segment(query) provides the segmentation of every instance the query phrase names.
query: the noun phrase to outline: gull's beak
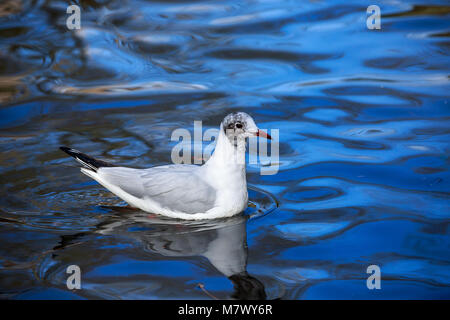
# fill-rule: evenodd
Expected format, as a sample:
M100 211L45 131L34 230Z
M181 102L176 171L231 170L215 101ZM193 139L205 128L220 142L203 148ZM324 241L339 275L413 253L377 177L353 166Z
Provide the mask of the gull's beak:
M265 132L258 129L258 131L254 134L257 136L263 137L267 139L272 140L272 137L268 134Z

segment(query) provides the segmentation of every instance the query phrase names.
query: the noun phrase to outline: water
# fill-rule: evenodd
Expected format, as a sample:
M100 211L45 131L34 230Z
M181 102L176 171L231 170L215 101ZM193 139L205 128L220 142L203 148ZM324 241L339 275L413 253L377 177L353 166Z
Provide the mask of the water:
M74 32L65 29L66 1L2 1L0 10L0 131L1 196L0 205L0 297L14 299L58 298L185 299L239 298L328 299L427 299L450 298L449 203L449 20L450 8L446 2L380 1L382 30L366 30L366 1L212 1L185 3L180 1L82 1L82 30ZM146 167L170 162L171 134L177 128L193 129L193 120L203 120L203 129L216 128L226 113L239 110L249 112L263 129L280 129L280 167L277 175L260 175L258 166L248 166L251 205L244 215L218 221L196 222L175 221L121 208L125 203L80 173L71 159L57 149L66 144L108 161L134 167ZM73 263L81 268L82 290L69 291L66 287L66 268ZM366 289L367 268L372 263L381 267L381 290Z

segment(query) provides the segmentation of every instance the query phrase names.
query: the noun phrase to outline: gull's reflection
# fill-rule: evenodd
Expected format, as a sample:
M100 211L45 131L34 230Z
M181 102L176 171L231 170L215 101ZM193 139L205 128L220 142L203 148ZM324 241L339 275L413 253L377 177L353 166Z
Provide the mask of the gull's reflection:
M233 299L266 299L266 294L263 284L257 279L247 274L247 249L246 228L247 216L237 216L229 218L205 221L190 221L176 220L159 216L150 215L144 212L136 212L122 208L113 208L113 210L120 210L121 214L99 224L94 232L106 235L115 235L132 238L140 242L146 250L170 257L179 257L202 256L208 259L214 267L232 281L234 288ZM61 245L54 249L61 248L75 240L76 236L63 236Z

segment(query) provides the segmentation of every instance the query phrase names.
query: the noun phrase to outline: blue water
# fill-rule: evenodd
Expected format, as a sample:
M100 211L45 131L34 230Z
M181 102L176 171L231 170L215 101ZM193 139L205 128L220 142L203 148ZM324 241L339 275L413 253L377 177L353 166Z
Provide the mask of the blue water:
M449 97L450 7L446 1L377 1L193 1L81 1L81 30L69 31L66 27L66 1L22 1L2 1L0 14L0 299L208 299L215 298L323 299L450 299L449 174L450 109ZM76 164L57 148L64 144L113 163L140 168L169 163L174 142L170 140L172 132L179 127L193 132L194 121L203 120L203 130L217 127L225 115L233 111L247 111L261 128L280 130L279 171L274 175L261 175L258 165L248 165L250 207L240 216L215 221L183 222L122 208L126 204L77 170ZM381 8L381 30L366 29L366 8L375 3ZM69 290L66 285L68 265L78 265L81 270L81 290ZM367 289L367 266L378 265L381 271L381 289Z

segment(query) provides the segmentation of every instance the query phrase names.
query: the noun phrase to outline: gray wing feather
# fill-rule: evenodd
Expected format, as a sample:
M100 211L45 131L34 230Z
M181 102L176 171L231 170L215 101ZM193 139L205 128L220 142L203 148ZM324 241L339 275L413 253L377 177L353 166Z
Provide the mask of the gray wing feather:
M151 168L142 170L129 168L119 167L101 168L101 176L109 182L119 187L124 191L140 199L149 198L158 203L163 207L172 210L192 214L205 212L214 207L216 197L216 193L215 189L203 180L198 171L201 167L188 165L170 165Z

